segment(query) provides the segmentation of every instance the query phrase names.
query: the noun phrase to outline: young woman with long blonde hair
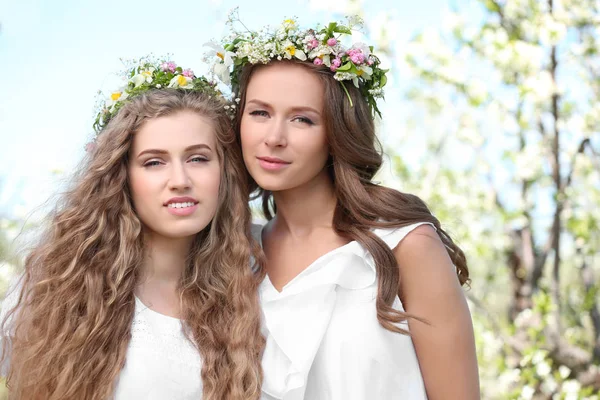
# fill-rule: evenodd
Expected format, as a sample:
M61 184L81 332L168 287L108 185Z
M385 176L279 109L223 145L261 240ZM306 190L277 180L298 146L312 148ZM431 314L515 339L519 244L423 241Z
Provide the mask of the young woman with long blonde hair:
M251 268L250 260L261 258L250 236L246 175L226 108L215 86L170 62L141 64L131 70L126 90L114 92L96 122L100 132L88 159L48 221L48 229L25 260L23 276L3 305L2 367L12 399L121 399L259 399L262 376L260 361L265 339L260 335L260 315L257 290L261 277L259 268Z

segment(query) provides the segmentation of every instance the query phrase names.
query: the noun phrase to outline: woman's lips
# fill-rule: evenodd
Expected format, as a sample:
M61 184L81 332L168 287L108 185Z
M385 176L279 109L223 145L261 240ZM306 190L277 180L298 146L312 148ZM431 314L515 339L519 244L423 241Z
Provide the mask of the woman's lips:
M198 202L196 199L189 197L173 197L163 205L167 208L167 211L173 215L182 216L187 216L193 214L198 207Z
M198 207L198 203L188 203L187 205L180 207L171 207L167 206L167 211L173 215L180 216L188 216L194 213Z
M270 171L275 171L280 170L286 167L291 164L291 163L278 158L270 157L256 157L259 161L260 166L264 169Z

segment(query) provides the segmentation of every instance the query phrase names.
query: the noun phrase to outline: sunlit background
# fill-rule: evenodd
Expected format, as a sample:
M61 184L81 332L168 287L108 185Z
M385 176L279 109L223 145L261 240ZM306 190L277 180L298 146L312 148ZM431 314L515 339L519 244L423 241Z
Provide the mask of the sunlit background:
M0 5L0 292L18 272L28 232L34 231L84 155L84 145L91 138L97 91L107 92L119 84L115 74L123 69L122 58L133 59L149 54L168 55L180 65L200 74L209 72L202 60L208 49L203 44L226 33L225 22L231 9L239 6L239 16L250 29L279 24L286 17L297 16L301 26L314 26L358 13L366 23L354 39L374 45L390 75L378 129L388 160L377 178L383 184L421 196L469 257L472 281L467 293L476 331L483 399L597 399L600 388L600 261L600 0L391 0L187 1L170 2L146 1L5 0Z

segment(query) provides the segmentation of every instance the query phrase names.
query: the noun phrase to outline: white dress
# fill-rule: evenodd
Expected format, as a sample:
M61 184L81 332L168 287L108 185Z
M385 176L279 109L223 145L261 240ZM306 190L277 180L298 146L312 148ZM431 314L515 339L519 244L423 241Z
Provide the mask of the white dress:
M287 284L278 292L266 276L259 289L265 324L266 347L262 363L264 372L263 399L303 400L385 400L390 399L423 400L427 398L422 377L412 341L409 336L388 331L378 323L376 312L377 276L372 256L358 242L353 241L320 257ZM373 229L375 233L392 249L412 230L423 223L418 223L397 229ZM261 243L261 227L255 225L252 230ZM397 295L392 307L402 311L403 307ZM408 330L408 326L405 322L401 327Z
M202 398L201 359L199 352L189 340L185 337L180 320L156 312L148 308L136 297L135 314L131 329L132 337L127 350L125 365L119 376L114 395L114 400L198 400ZM1 319L13 307L18 299L19 290L11 290L2 305ZM7 365L2 365L0 376L5 376L7 372ZM6 333L0 336L0 340L5 339Z

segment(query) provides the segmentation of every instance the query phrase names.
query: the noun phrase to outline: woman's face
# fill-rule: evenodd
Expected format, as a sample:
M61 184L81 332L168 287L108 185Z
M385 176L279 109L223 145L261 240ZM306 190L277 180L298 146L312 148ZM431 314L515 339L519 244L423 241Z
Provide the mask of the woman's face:
M272 191L281 191L295 188L308 184L320 174L326 174L325 165L329 155L329 150L324 123L324 90L323 85L317 76L302 66L284 63L274 63L254 71L247 88L244 109L241 121L241 140L244 160L248 171L261 188Z
M189 237L199 232L209 224L216 212L221 175L214 130L210 121L191 111L181 111L169 116L147 120L134 136L129 155L128 175L130 189L135 210L146 229L157 235L169 238L178 238Z

